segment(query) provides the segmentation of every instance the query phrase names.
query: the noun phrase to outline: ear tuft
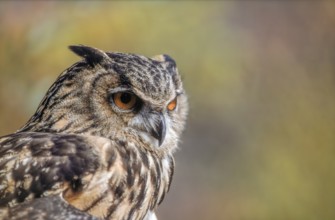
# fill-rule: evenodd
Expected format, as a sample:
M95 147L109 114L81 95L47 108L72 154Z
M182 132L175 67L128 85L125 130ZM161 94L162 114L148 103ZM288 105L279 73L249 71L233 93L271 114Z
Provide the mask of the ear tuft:
M152 59L160 62L164 63L164 65L168 68L176 68L176 63L169 55L163 54L164 55L159 55L152 57Z
M109 60L110 62L110 57L104 52L103 51L96 48L91 47L83 45L70 45L69 48L72 51L76 54L84 58L89 64L93 66L105 60Z

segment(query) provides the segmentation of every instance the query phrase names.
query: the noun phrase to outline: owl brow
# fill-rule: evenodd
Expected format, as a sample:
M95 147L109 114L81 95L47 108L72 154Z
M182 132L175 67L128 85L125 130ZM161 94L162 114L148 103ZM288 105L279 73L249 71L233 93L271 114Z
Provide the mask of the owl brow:
M130 92L136 94L134 95L138 94L130 87L122 85L112 88L108 88L107 91L109 93L124 92Z
M124 74L119 74L119 78L120 82L121 85L129 87L131 86L131 81L130 83L129 77Z

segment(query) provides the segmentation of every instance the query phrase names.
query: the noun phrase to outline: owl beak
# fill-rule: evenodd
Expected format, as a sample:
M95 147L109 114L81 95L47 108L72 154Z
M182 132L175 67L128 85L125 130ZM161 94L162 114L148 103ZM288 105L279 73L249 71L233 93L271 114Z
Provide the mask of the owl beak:
M159 113L159 118L158 122L154 128L152 128L151 133L152 136L158 140L159 144L160 147L162 143L163 143L166 135L166 124L164 115L161 113Z

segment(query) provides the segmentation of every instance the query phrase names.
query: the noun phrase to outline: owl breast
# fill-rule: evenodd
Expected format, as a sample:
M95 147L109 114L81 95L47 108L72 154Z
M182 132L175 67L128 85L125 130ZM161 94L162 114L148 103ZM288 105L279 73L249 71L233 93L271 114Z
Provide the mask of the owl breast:
M63 196L68 202L77 208L91 214L91 215L107 219L143 219L149 211L153 211L163 199L169 189L172 178L174 167L174 161L172 155L166 155L162 158L154 152L143 149L133 142L116 141L115 143L105 139L106 143L98 146L103 146L100 153L104 155L101 162L102 166L93 174L87 176L81 180L84 186L81 193L70 191L65 192ZM124 213L128 213L126 218Z

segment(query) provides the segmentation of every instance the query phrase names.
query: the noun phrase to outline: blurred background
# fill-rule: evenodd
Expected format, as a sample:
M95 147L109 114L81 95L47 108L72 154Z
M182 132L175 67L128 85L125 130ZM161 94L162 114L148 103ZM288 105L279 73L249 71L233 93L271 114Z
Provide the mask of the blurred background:
M335 219L335 1L183 1L179 2L149 1L68 1L36 1L28 2L0 2L0 136L13 132L22 126L33 113L48 88L62 71L80 59L68 50L67 46L73 44L86 44L108 51L130 52L151 56L164 53L169 54L176 60L189 96L190 112L187 127L179 150L176 154L176 173L170 192L158 210L159 220L180 219L273 220L298 220Z

